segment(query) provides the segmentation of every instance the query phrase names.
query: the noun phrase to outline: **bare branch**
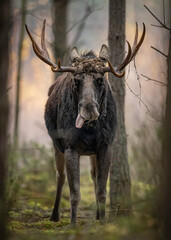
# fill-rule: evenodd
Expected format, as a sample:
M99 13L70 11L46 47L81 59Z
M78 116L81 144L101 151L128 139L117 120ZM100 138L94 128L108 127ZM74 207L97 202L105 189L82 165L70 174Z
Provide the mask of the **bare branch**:
M12 86L8 86L10 87L7 87L5 91L0 91L0 94L4 94L8 93L8 91L12 89Z
M141 98L141 97L132 90L127 81L125 81L126 84L128 88L133 95L139 99L139 103L140 102L144 105L147 110L147 112L151 114L151 113L148 107Z
M33 16L34 18L42 23L44 19L45 18L41 18L36 15L38 14L34 14L33 10L28 13L26 14ZM49 27L51 27L51 24L47 23L45 24Z
M167 73L163 72L162 73L165 77L167 80L168 76L167 78Z
M86 18L88 18L89 15L87 15L87 16L84 21L81 21L79 25L78 29L73 40L72 45L73 46L75 46L78 42L80 38L82 32L85 26L86 22ZM86 11L85 14L86 16Z
M159 81L155 79L153 79L149 77L142 74L140 75L148 80L145 81L152 81L157 83L161 85L162 86L168 87L167 86L167 84L163 82Z
M6 89L6 93L7 92L12 89L12 86L10 86Z
M165 119L161 118L161 115L156 107L149 102L147 98L146 99L146 100L151 107L151 112L147 112L147 115L150 116L151 119L150 120L158 122L163 122L163 120Z
M138 73L135 61L135 58L134 60L134 65L137 77L137 80L139 84L140 92L139 94L135 93L131 88L127 81L128 77L129 77L130 69L130 64L129 67L128 74L124 81L125 81L125 83L130 91L134 96L138 98L139 102L139 104L141 104L146 108L147 112L146 112L150 117L156 121L159 121L159 118L156 117L156 113L154 117L153 116L154 111L151 111L146 103L142 100L141 96L141 92L142 86L141 87L140 77ZM152 80L157 82L166 86L166 84L153 79ZM146 77L147 76L141 74L142 76L147 78L147 80L151 80L150 78ZM150 104L151 107L153 107L153 110L154 108L155 107Z
M72 29L73 31L73 27L74 28L81 23L87 19L85 18L87 18L91 15L92 11L91 9L87 7L85 11L85 13L83 17L77 22L70 27L66 32L67 33L71 31Z
M141 97L141 88L142 90L141 86L140 77L138 73L136 65L135 58L134 59L134 65L135 71L137 78L137 79L139 86L139 91L140 91L138 95Z
M131 88L127 81L125 81L125 83L132 94L139 99L139 103L142 103L144 107L145 107L147 111L146 112L147 115L150 116L151 119L156 121L158 122L162 122L161 118L159 116L157 109L150 103L149 102L146 97L146 100L151 107L151 111L148 106L142 99L140 95L135 93ZM147 78L148 80L148 77ZM150 81L150 78L149 79Z
M128 65L127 76L125 77L125 81L127 81L128 77L129 79L130 71L130 64Z
M94 1L93 1L92 5L93 6L87 5L85 9L85 13L83 17L77 22L66 31L67 34L69 32L78 25L86 20L93 12L101 10L103 8L96 8Z
M162 25L164 24L151 12L151 11L145 4L144 6L155 19Z
M145 5L144 6L151 15L159 22L162 27L170 31L171 29L171 28L167 27L165 23L162 23L158 17Z
M147 111L146 112L147 115L151 117L150 118L156 121L157 122L162 122L162 121L159 116L157 109L151 104L150 104L148 100L148 104L152 107L152 110L150 110L146 103L141 99L141 97L134 92L126 81L125 82L128 88L133 95L139 99L139 102L143 104Z
M150 47L164 56L164 57L168 58L168 55L167 55L158 49L152 46Z
M151 26L161 28L163 28L163 26L159 25L151 24Z
M165 22L165 4L164 0L163 1L163 21L164 25L166 25Z

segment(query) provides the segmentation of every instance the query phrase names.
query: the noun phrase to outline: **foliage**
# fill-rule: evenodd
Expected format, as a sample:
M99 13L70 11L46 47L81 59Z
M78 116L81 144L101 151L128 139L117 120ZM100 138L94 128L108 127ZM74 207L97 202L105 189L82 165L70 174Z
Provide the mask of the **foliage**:
M162 165L161 158L162 136L162 128L161 124L157 124L157 126L155 127L148 124L142 124L141 128L136 132L136 136L134 140L131 144L131 154L130 158L131 174L134 180L143 182L149 184L159 184L161 179L161 173Z
M19 157L18 152L14 147L12 144L8 146L8 151L9 149L8 156L8 164L7 179L6 188L6 192L7 198L6 196L7 206L9 210L15 203L18 192L20 188L20 184L19 184L21 179L21 175L18 166L18 159Z
M115 222L110 222L109 215L109 199L107 203L107 212L106 217L107 221L105 225L101 225L98 221L95 220L95 201L93 185L89 172L81 170L81 193L82 199L79 205L78 214L78 221L76 229L71 228L70 224L69 191L67 181L64 188L61 205L61 218L59 222L56 223L48 221L50 216L55 198L56 182L53 152L52 147L46 147L31 141L30 143L24 144L16 154L9 154L9 162L14 161L15 163L12 168L15 181L18 188L15 195L10 195L13 203L9 215L9 228L11 235L11 239L40 239L56 239L56 237L60 239L113 239L120 239L124 236L133 236L137 234L140 236L154 236L158 227L158 220L154 213L155 212L154 205L155 187L151 185L140 182L133 182L132 187L133 209L134 216L130 218L126 217L116 217ZM18 173L16 173L16 165Z

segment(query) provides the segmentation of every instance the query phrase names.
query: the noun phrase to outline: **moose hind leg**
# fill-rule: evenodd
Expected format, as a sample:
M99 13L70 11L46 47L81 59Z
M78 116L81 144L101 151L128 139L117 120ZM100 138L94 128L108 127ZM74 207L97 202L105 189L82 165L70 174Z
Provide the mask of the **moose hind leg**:
M98 221L99 217L99 210L97 198L97 167L96 156L92 156L90 157L91 169L91 177L93 181L94 185L94 188L96 200L96 208L97 206L96 213L96 218Z
M68 181L70 192L71 213L71 225L76 225L77 215L77 209L80 199L80 168L79 157L78 153L70 149L66 149L65 152L66 168Z
M64 154L60 152L55 148L55 154L56 166L58 175L57 190L56 194L56 198L52 214L50 218L50 220L55 222L59 221L59 207L62 193L62 189L65 181L65 175L64 170L65 172L64 165Z

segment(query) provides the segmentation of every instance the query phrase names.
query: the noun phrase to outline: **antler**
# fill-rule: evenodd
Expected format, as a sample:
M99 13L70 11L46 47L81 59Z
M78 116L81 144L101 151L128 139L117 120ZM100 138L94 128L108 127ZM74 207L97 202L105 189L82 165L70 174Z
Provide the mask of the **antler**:
M134 41L132 48L127 40L128 48L128 52L126 57L123 63L119 66L115 68L114 68L109 60L108 59L108 63L109 67L105 67L104 70L104 72L111 72L117 77L123 77L125 75L125 71L121 72L123 73L118 73L121 71L130 63L135 56L143 42L145 37L146 27L145 29L145 25L143 22L143 32L140 39L138 43L137 44L138 36L138 25L136 21L136 31Z
M42 31L41 36L41 45L42 49L40 49L40 48L35 41L26 24L25 26L26 30L30 38L32 43L33 49L36 55L43 61L49 65L50 65L53 72L75 72L75 68L73 67L69 67L61 66L61 62L60 58L58 59L57 64L51 61L49 54L46 48L45 39L45 32L46 18L43 23Z

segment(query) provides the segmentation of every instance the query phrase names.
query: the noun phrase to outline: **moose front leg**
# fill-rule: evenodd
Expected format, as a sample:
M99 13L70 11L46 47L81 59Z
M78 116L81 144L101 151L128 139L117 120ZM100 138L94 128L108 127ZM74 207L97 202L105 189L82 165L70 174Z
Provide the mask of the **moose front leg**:
M56 194L56 198L52 214L50 218L50 221L55 221L55 222L59 221L59 207L61 198L62 190L65 181L64 164L64 154L60 152L59 151L56 147L55 149L55 154L56 166L58 177L57 190Z
M71 224L74 225L76 224L77 216L77 210L78 204L80 200L80 168L79 157L78 153L70 149L67 149L65 152L66 167L68 182L70 190L70 194L71 210Z
M111 148L111 146L103 146L105 147L101 148L97 155L97 174L96 178L97 184L97 189L96 194L98 207L99 213L99 219L101 222L105 221L105 214L106 196L106 186L109 172L111 160L112 153Z

